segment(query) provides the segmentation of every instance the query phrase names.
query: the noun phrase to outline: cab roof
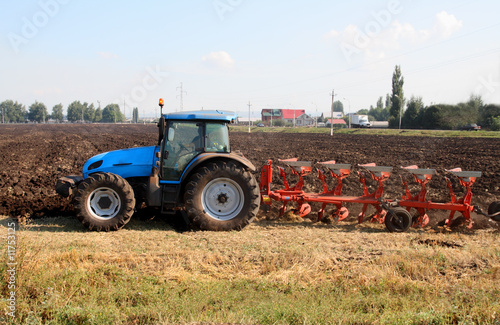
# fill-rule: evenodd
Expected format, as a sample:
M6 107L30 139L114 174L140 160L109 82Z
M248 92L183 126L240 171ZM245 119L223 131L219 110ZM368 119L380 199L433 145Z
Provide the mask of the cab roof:
M237 118L237 114L234 112L228 111L210 110L205 111L190 111L169 113L163 115L166 120L202 120L221 121L230 123L235 122Z

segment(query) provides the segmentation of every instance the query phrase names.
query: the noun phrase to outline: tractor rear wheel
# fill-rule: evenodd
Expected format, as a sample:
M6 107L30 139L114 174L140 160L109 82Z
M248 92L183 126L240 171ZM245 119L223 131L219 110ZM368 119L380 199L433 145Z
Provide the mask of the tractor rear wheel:
M77 217L87 229L98 231L103 231L118 230L128 223L134 212L135 200L133 189L127 181L120 176L110 173L96 173L81 182L75 196L75 207L77 211Z
M259 209L260 201L260 194L258 184L253 175L242 166L235 162L220 162L210 163L198 169L191 177L186 187L184 198L188 217L194 226L202 230L221 231L240 230L252 222L256 216Z
M385 217L385 224L387 229L391 232L403 232L407 231L412 224L412 218L410 213L406 209L399 207L389 209Z

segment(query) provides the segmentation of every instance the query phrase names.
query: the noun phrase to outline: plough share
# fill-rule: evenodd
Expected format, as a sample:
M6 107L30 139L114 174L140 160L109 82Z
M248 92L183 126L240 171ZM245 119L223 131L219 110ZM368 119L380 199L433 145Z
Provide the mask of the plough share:
M304 182L303 177L309 174L313 171L312 163L308 161L298 161L297 158L278 160L289 166L292 174L298 176L298 180L294 187L290 185L284 168L278 166L279 174L283 179L284 189L271 190L273 167L272 159L268 161L262 168L260 180L261 202L263 208L269 210L273 200L283 202L278 215L283 216L288 202L298 202L296 210L302 218L311 212L310 203L314 202L323 204L318 212L318 222L324 217L326 208L329 203L337 208L333 213L334 218L341 220L345 219L349 214L346 203L355 203L362 204L362 211L358 217L358 223L363 222L368 206L375 207L375 212L371 217L372 222L384 223L390 232L404 232L411 226L415 227L428 225L429 220L427 210L437 209L451 211L445 224L450 225L456 212L460 212L463 216L468 228L472 227L471 211L482 214L500 222L500 201L493 202L488 209L488 214L484 213L478 206L471 205L472 195L471 187L477 178L481 177L481 172L475 171L464 171L460 168L451 169L446 171L458 178L461 186L465 188L465 195L461 198L457 198L453 190L451 179L446 177L447 184L450 194L450 201L446 203L437 203L426 200L427 186L432 177L436 173L435 169L422 169L415 165L402 168L412 174L416 183L420 185L420 191L416 195L412 195L404 178L400 176L406 192L400 200L383 199L384 183L390 176L393 168L385 166L378 166L374 163L358 165L360 169L357 174L363 189L363 196L342 196L343 180L351 174L352 168L351 164L341 164L334 161L319 162L318 177L321 181L323 191L319 193L308 193L303 190ZM336 180L336 185L330 190L325 180L328 173ZM373 179L376 183L376 189L370 192L366 183L367 178ZM416 210L416 215L412 217L410 212L412 208Z

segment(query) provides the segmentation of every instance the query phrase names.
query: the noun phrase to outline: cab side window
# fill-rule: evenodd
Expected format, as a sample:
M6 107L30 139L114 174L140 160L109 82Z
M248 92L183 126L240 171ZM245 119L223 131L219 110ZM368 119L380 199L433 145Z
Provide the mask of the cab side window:
M229 152L229 145L228 138L229 140L228 130L227 126L223 123L206 123L206 139L205 143L206 143L205 151L210 152Z

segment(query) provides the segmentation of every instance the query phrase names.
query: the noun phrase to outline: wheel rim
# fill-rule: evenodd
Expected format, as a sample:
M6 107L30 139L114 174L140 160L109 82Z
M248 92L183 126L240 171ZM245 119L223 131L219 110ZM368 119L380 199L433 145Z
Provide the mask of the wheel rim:
M244 202L244 196L243 191L239 185L233 180L226 178L218 178L209 182L204 188L202 192L202 202L205 212L214 219L221 221L231 220L239 214L243 208Z
M89 211L92 216L98 219L104 220L108 220L114 218L118 213L121 207L121 201L119 196L115 190L109 188L103 187L94 190L89 196L87 202L87 206Z

